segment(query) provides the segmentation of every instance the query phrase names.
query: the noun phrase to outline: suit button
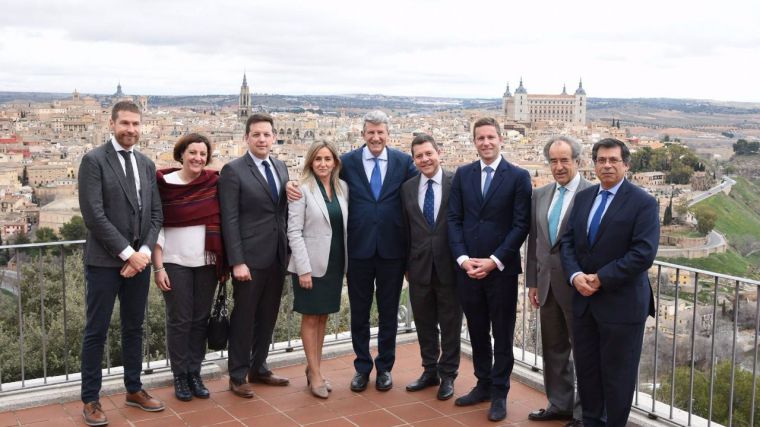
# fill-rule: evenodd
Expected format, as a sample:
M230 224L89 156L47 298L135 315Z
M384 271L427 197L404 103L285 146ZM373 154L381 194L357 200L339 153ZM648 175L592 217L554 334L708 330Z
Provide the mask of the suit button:
M482 220L479 221L481 224L485 222Z

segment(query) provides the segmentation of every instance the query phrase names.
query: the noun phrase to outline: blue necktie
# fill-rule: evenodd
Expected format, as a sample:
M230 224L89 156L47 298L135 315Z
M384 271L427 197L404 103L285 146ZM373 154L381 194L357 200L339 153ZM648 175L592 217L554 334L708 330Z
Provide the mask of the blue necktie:
M607 199L611 192L605 190L601 192L602 198L600 203L595 212L589 227L588 236L589 243L591 246L594 242L600 225L601 219L607 203Z
M552 246L556 243L561 213L563 205L565 192L568 190L563 186L559 186L559 197L549 215L549 234L550 242Z
M265 160L261 163L264 165L265 169L266 178L268 182L270 189L272 198L275 204L279 203L278 202L278 193L276 184L275 179L270 166L269 162Z
M375 164L371 175L370 184L371 190L375 199L378 200L381 192L382 184L381 174L379 166L379 160L376 156L372 158Z
M427 185L427 189L425 195L423 207L423 214L428 223L431 228L434 226L435 219L434 218L434 198L433 181L428 179Z
M486 166L483 170L486 172L486 176L485 181L483 188L483 196L484 198L487 194L489 189L492 181L492 175L494 170L490 166Z

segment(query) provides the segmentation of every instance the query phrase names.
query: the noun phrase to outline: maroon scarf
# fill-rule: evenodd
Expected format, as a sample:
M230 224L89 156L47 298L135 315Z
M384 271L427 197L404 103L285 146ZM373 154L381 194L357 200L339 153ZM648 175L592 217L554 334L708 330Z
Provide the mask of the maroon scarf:
M162 202L164 220L163 227L182 227L200 225L205 225L205 251L214 254L217 276L220 277L227 272L220 223L220 211L217 188L219 172L211 170L203 170L200 176L188 184L180 185L167 183L163 176L181 169L178 168L168 168L157 171L157 183Z

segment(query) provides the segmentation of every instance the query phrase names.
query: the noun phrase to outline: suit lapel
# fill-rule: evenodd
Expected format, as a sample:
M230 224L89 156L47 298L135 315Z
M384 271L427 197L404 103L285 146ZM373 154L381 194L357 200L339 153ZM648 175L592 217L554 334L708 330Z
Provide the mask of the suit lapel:
M587 181L581 177L581 179L572 197L572 199L563 217L559 227L558 236L561 236L565 231L567 226L569 215L572 209L576 199L577 194L581 191L591 186L590 182ZM559 243L559 237L556 242Z
M131 193L128 189L125 172L117 156L120 156L109 142L106 151L106 159L118 181L128 200L135 210L138 208L138 203L134 194L129 194Z
M475 196L478 206L482 206L484 202L481 185L481 174L480 163L481 162L477 161L470 165L470 190Z
M310 188L312 195L316 201L316 203L325 218L329 224L330 223L329 214L327 210L327 207L321 192L319 188L319 184L315 180L314 186ZM335 194L332 195L335 197Z
M387 166L385 176L382 181L381 191L379 198L380 200L386 192L387 188L389 188L390 184L389 182L393 172L397 166L395 160L394 162L395 158L392 154L390 148L386 147L387 161Z
M364 160L363 156L366 145L365 145L360 148L354 151L353 156L355 163L356 161L358 171L361 177L360 178L366 189L368 194L372 196L373 195L370 184L369 180L367 177L364 167ZM382 187L381 189L381 195L382 193Z
M287 181L286 177L287 175L287 170L284 164L278 160L274 159L273 160L270 155L270 160L274 167L277 173L280 184L280 188L278 194L278 200L282 201L286 187Z
M483 208L491 198L493 194L497 192L499 187L505 179L505 175L508 167L504 158L502 157L498 167L493 176L488 192L485 196L485 199L482 204Z
M552 188L548 189L550 191L543 191L537 203L536 208L538 235L546 239L547 243L550 243L548 224L548 214L556 189L556 183Z
M617 214L617 213L625 203L630 184L625 180L622 185L621 185L603 216L601 220L594 244L600 240L607 226Z
M419 187L422 175L421 174L412 178L411 180L413 184L412 186L412 191L409 191L406 196L407 198L407 205L412 206L411 212L426 223L426 220L424 220L424 215L419 205L418 197Z
M444 171L442 174L441 192L441 202L438 215L435 222L435 230L447 221L446 214L446 210L443 208L446 207L448 203L448 199L451 185L451 176Z
M244 155L245 160L252 174L262 187L265 191L268 196L269 194L269 199L272 200L271 193L267 182L265 177L261 173L259 169L249 153L247 151Z

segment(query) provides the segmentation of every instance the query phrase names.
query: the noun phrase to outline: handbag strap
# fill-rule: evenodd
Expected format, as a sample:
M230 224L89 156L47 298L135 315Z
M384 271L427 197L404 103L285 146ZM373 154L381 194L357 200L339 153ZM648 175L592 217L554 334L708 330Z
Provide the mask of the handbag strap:
M213 304L211 315L213 317L219 317L217 316L228 317L227 300L227 291L226 282L220 281L218 284L217 293L214 305Z

